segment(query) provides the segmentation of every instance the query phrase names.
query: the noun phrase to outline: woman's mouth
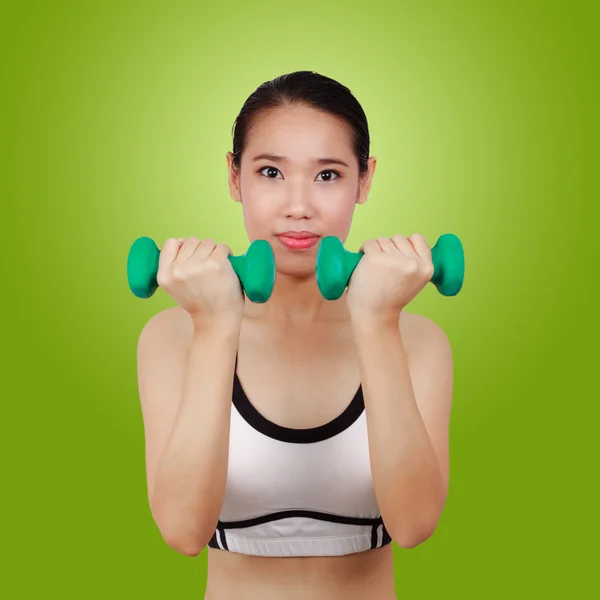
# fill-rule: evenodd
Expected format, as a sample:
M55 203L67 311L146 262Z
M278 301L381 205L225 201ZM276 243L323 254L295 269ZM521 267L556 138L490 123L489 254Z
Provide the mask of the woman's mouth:
M317 236L301 238L286 237L285 235L276 236L280 242L288 248L297 250L310 248L314 245L319 241L319 237Z

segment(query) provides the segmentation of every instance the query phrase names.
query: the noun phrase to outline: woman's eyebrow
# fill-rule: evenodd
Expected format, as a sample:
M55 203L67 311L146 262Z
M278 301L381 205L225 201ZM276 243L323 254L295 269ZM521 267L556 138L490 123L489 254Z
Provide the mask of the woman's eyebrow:
M285 162L289 162L286 157L279 155L275 155L266 153L262 153L254 157L251 161L266 160ZM327 164L337 164L349 167L347 163L338 158L318 158L314 160L314 163L322 165Z

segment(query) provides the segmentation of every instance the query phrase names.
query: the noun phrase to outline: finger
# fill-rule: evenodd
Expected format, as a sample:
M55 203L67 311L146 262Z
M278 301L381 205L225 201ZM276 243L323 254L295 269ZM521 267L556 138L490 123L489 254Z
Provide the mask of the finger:
M408 240L414 248L414 252L421 258L427 261L432 261L432 253L428 243L425 237L421 234L415 233L408 238Z
M196 238L192 238L199 242L194 246L190 246L189 256L187 256L187 260L203 260L209 256L214 250L217 244L210 238L200 241Z
M228 245L221 243L222 244L217 244L211 255L212 257L225 258L233 254L232 250Z
M384 236L377 237L377 241L382 251L388 253L398 253L399 249L396 246L391 240L391 239Z
M187 260L196 250L201 242L197 237L191 236L193 237L184 238L181 248L177 256L178 260Z
M176 258L180 249L182 244L176 238L168 238L165 242L161 251L160 250L159 259L158 272L161 273L170 267Z
M363 252L364 254L381 252L381 249L379 245L376 240L372 239L367 239L362 245L359 250L359 252Z
M404 236L399 234L395 234L391 239L391 240L401 253L402 253L409 257L413 257L416 255L413 247L409 240Z
M203 260L207 258L212 255L217 247L217 244L212 239L208 238L208 239L202 241L200 245L198 245L194 253L191 258L195 260Z

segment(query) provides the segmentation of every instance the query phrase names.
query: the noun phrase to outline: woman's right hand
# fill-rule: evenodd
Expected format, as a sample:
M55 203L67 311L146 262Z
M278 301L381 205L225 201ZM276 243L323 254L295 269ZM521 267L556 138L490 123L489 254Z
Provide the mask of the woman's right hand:
M189 313L194 322L206 322L214 319L229 320L235 323L241 323L245 302L245 297L241 283L228 258L233 252L226 244L217 244L211 239L200 240L195 237L177 239L171 238L167 239L159 255L159 265L156 282L185 310Z

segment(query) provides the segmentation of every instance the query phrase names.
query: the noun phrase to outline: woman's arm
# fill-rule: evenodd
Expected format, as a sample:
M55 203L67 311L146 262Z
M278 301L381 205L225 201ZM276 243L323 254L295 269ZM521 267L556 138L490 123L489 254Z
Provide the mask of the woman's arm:
M364 393L374 488L383 519L391 536L401 547L411 548L425 541L434 532L445 503L448 485L448 433L452 391L452 359L450 346L444 333L433 321L417 315L410 315L419 322L410 335L410 342L403 342L397 317L355 324L354 331L358 350Z
M181 332L176 332L168 309L152 318L141 333L138 347L138 372L140 398L144 417L146 444L146 461L149 502L153 517L165 541L178 552L191 556L197 556L207 544L217 525L224 496L227 472L233 374L239 339L239 325L225 322L194 323L193 334L182 341Z

